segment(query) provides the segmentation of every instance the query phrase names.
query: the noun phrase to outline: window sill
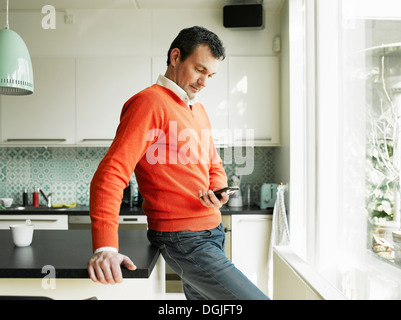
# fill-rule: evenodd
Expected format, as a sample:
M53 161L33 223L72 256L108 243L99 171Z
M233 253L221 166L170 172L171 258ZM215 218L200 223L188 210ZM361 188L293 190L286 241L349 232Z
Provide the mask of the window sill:
M285 246L274 246L273 265L274 280L273 283L274 288L273 293L273 300L347 300L347 298L337 289L333 286L308 264L292 251L291 247Z

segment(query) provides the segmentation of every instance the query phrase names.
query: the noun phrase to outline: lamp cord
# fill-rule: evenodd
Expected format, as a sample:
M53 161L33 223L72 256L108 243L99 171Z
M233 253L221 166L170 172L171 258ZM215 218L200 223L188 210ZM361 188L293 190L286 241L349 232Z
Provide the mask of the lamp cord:
M7 0L6 7L6 22L5 29L9 29L9 22L8 18L9 4L9 0Z

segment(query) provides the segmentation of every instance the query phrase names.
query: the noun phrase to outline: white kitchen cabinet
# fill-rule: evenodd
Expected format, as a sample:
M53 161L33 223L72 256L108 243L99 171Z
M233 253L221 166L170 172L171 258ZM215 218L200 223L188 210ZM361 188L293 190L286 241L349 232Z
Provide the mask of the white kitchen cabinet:
M68 215L34 215L28 214L30 215L0 215L0 230L8 230L11 224L23 224L27 219L31 220L35 230L68 230Z
M232 215L231 227L232 255L232 261L237 268L241 271L260 289L267 295L268 267L268 255L272 224L272 215L245 215Z
M5 95L1 96L1 118L2 143L9 144L47 144L75 144L75 58L40 58L32 58L34 77L34 94L26 96L9 96Z
M233 135L234 145L245 145L244 140L247 138L245 133L247 129L253 130L254 140L254 146L280 146L280 91L279 58L274 56L263 56L261 57L229 57L228 70L229 104L229 127Z
M135 56L128 57L85 57L77 58L77 76L76 80L77 108L77 144L92 144L109 145L114 137L120 118L121 111L125 102L135 94L151 85L151 59L147 57Z
M166 57L153 57L135 56L115 57L43 58L33 58L35 81L35 93L29 96L2 96L0 108L0 136L4 144L51 145L57 144L76 145L110 145L118 125L122 106L134 94L155 83L159 74L164 74L166 69ZM279 57L263 57L229 57L221 62L217 74L209 80L206 88L200 93L199 100L207 110L210 120L216 145L220 146L245 145L246 133L247 128L253 130L253 146L280 146L279 105Z

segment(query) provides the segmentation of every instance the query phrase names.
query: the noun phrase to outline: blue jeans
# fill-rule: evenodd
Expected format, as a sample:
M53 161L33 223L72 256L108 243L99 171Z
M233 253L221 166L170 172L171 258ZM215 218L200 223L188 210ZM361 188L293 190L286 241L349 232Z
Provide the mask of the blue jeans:
M264 294L242 273L233 265L225 255L224 248L225 234L223 225L222 223L214 229L195 232L190 231L168 232L161 232L148 230L148 240L155 246L159 248L166 262L181 278L183 282L184 291L187 299L194 300L202 300L206 299L215 300L268 300L269 298Z

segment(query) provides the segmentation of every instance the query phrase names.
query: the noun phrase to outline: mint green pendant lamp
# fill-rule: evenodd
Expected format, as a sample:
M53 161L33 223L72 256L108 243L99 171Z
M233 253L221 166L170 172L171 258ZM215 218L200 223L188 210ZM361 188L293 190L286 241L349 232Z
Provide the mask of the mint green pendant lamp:
M8 20L8 16L9 0L7 0L6 17L6 24L4 29L0 31L0 94L11 95L28 95L34 93L34 86L32 65L28 49L22 38L15 32L9 29Z

